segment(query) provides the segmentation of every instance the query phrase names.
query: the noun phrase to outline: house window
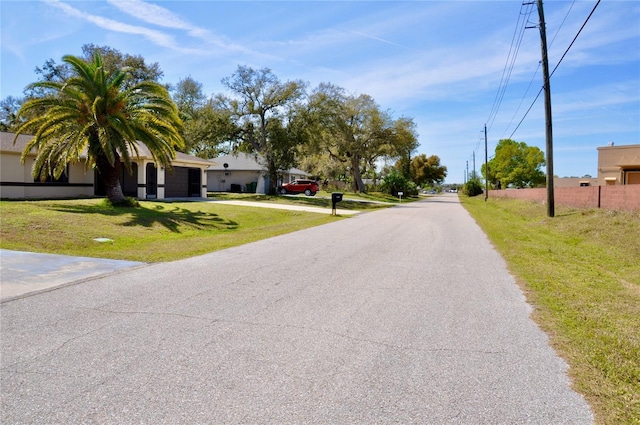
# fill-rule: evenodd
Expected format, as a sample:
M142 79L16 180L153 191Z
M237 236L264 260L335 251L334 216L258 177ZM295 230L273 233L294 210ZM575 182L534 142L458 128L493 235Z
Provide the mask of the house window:
M34 178L34 182L37 183L69 183L69 165L67 164L65 171L61 174L59 178L55 179L52 175L48 175L46 179L43 181L37 178Z

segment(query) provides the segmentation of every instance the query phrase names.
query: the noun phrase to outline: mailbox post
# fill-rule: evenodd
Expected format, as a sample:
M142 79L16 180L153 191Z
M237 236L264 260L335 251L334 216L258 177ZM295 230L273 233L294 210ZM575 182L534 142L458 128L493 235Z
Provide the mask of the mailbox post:
M343 195L343 193L338 192L334 192L331 194L332 208L332 215L336 215L336 205L337 203L342 201Z

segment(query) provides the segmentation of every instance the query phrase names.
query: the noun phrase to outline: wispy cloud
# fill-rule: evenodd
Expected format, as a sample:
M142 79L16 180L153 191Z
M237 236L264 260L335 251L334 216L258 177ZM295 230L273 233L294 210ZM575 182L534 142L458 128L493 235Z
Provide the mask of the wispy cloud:
M252 55L256 53L249 49L231 42L215 35L206 29L195 26L164 8L138 0L122 1L109 0L109 3L124 12L139 19L143 22L175 30L184 30L190 36L201 40L216 47L216 50L206 49L201 46L194 48L185 47L182 42L177 42L175 36L159 30L137 25L133 25L81 11L59 0L42 0L47 4L60 10L68 16L83 20L106 30L125 34L138 35L161 47L185 54L193 54L210 57L212 53L229 52L242 53Z
M557 96L559 101L554 106L554 110L558 113L568 113L582 111L587 111L596 112L605 108L609 108L621 106L628 104L636 104L640 103L640 92L638 91L639 85L637 80L628 80L584 88L567 93L562 93Z
M69 16L84 20L97 26L111 31L142 36L156 44L170 49L179 50L183 50L176 42L173 37L162 32L138 26L134 26L99 16L86 13L70 6L58 0L43 0L48 4L60 10Z
M196 37L205 37L209 35L209 31L191 24L175 14L162 7L139 0L129 0L125 1L119 0L108 0L107 2L121 11L129 15L148 23L167 28L181 29L187 31L192 35Z
M484 40L479 43L445 49L437 48L419 55L400 55L392 61L387 59L364 63L358 71L351 70L350 76L344 83L371 94L382 102L436 100L437 99L467 100L476 97L480 93L484 94L493 87L497 87L504 64L504 56L499 49L486 49L493 44ZM532 77L530 70L535 68L535 63L539 60L537 52L522 52L518 64L511 73L512 80L528 80Z
M358 36L362 37L381 42L382 43L398 47L403 49L407 49L415 51L419 50L417 49L402 45L386 39L372 35L363 33L363 32L353 30L349 30L347 31Z
M108 0L108 3L123 12L144 22L166 28L186 31L189 36L196 38L225 51L239 52L249 54L255 54L252 50L243 46L233 42L224 37L219 36L207 29L194 25L180 16L163 7L140 0Z
M627 10L619 10L615 7L616 3L603 3L595 12L575 41L573 45L571 44L594 6L589 3L582 3L578 2L569 15L563 27L559 28L551 28L552 33L558 32L557 38L549 48L549 56L550 64L555 64L570 46L571 46L569 53L563 62L561 66L574 68L591 65L621 63L635 61L640 57L640 51L636 49L631 51L622 51L614 46L638 38L638 8L632 14ZM561 16L556 16L553 20L558 23L562 22ZM563 11L557 11L558 15L566 13Z

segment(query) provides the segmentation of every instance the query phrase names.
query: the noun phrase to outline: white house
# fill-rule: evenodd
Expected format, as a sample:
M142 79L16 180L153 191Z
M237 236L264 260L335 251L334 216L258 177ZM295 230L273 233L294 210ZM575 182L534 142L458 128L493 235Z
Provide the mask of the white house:
M261 157L252 154L240 153L236 153L218 157L210 160L216 163L207 168L207 187L209 192L235 192L266 193L268 174L266 169L261 163ZM309 174L301 170L294 168L279 173L279 184L292 181L297 178L307 178Z
M60 179L43 182L33 179L32 168L36 155L35 151L28 156L24 164L20 162L21 155L27 143L34 136L20 135L14 144L15 133L0 132L0 198L66 198L96 196L104 196L104 187L97 172L86 168L84 162L68 165L67 170ZM162 166L158 169L148 149L142 144L138 147L139 157L132 156L132 170L131 174L123 167L120 179L124 194L141 199L161 199L183 197L207 197L207 169L213 162L178 152L169 171Z

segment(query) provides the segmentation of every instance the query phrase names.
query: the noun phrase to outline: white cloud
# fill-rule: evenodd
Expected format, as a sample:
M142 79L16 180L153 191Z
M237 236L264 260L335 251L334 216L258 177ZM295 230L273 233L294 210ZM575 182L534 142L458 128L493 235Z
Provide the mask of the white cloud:
M137 18L145 22L164 27L187 30L199 35L208 32L207 30L198 28L190 24L168 10L159 6L139 0L108 0L107 2L121 11L127 14Z
M638 10L620 9L615 2L603 2L595 11L584 27L575 41L574 39L585 22L587 17L592 10L594 4L578 2L569 15L565 24L559 29L553 28L552 33L558 31L557 38L549 48L549 60L552 67L557 63L568 48L571 46L567 55L560 66L562 68L575 68L590 65L619 63L637 60L640 56L640 50L622 51L615 45L639 38L640 30L638 23L639 15ZM560 16L556 16L555 20L559 26Z
M640 94L638 81L629 81L622 81L595 87L589 87L567 93L562 93L560 98L561 102L557 102L554 106L554 111L561 113L569 113L579 111L595 111L607 108L629 104L640 104Z
M206 28L202 28L192 24L178 15L163 7L140 0L108 0L108 3L115 7L119 10L144 22L166 28L181 30L186 31L189 36L202 40L209 44L213 45L220 49L225 51L240 52L250 54L254 53L252 50L232 42L226 38L218 36Z
M136 0L123 2L119 1L110 1L111 4L144 22L151 23L167 28L185 30L191 36L196 37L215 46L216 50L205 48L200 44L197 48L189 47L184 47L184 44L177 42L174 36L165 32L141 26L127 24L119 21L92 14L86 13L58 0L42 0L46 3L62 11L68 16L80 19L112 32L142 36L156 45L179 53L203 56L209 56L223 52L238 52L252 55L256 54L251 50L214 35L207 30L192 25L163 8L141 1Z
M179 50L185 50L178 46L173 37L162 32L142 27L130 25L106 18L86 13L72 7L58 0L45 0L46 3L59 9L69 16L81 19L100 27L111 31L142 36L156 44L170 49Z

